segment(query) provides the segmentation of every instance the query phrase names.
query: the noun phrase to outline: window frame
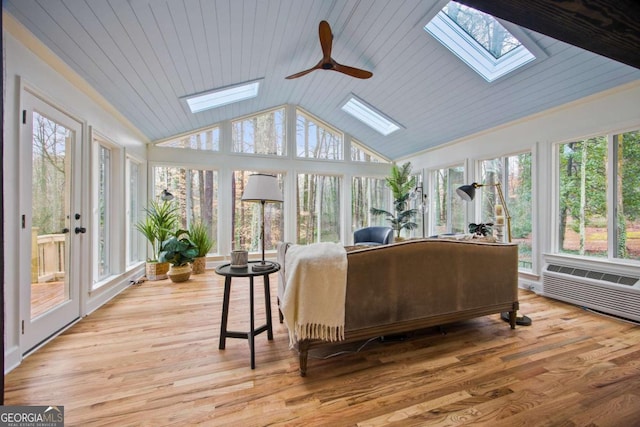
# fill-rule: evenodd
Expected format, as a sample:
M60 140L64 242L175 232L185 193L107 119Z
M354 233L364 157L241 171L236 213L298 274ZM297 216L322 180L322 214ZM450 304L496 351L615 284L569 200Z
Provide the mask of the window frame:
M513 230L513 223L514 211L512 208L513 203L509 203L510 195L512 190L509 185L509 167L508 163L510 158L526 154L530 154L531 170L531 231L531 267L527 268L520 266L520 260L518 266L519 273L532 274L536 271L538 263L536 253L537 242L536 217L536 203L535 198L536 194L535 153L533 149L530 150L523 150L506 154L501 154L476 160L476 177L475 182L484 183L484 178L482 172L482 162L494 160L500 160L501 164L501 171L499 179L504 197L512 219L512 232ZM483 218L482 195L477 192L474 202L474 217L476 222L487 222L487 218ZM506 229L503 231L505 242L507 241L507 232Z
M618 154L618 149L615 143L617 137L627 133L640 132L640 126L634 126L620 129L612 129L567 139L550 144L552 155L552 183L553 187L551 229L551 252L544 256L549 259L572 259L584 265L593 264L610 265L613 270L616 266L640 268L640 259L621 258L616 256L617 235L615 231L617 226L616 214L618 192L616 185L618 170L617 164L614 160ZM606 152L607 160L605 165L606 173L606 193L605 197L607 208L606 218L607 230L607 256L599 257L587 254L583 255L561 252L559 230L560 198L560 146L574 142L581 142L598 137L605 137L607 142Z
M109 222L105 239L110 242L121 241L121 237L124 230L125 222L120 214L123 210L122 199L124 195L124 176L122 169L124 162L124 147L103 134L90 127L91 155L92 170L91 175L91 203L92 209L90 234L92 239L91 290L94 291L109 283L116 276L122 272L125 261L124 251L118 245L112 244L108 245L106 251L109 268L107 273L99 275L100 251L99 239L100 225L100 196L98 186L100 182L100 149L104 146L110 153L107 184L109 188L108 206L105 215Z

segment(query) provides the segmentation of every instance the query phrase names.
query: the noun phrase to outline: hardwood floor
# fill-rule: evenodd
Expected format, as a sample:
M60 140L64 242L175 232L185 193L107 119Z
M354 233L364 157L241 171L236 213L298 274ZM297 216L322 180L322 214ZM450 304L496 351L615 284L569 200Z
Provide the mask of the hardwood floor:
M274 311L274 341L268 341L265 333L256 337L256 370L249 368L249 348L246 340L228 339L225 351L218 349L223 280L210 271L180 285L164 281L135 285L29 357L6 377L5 405L65 405L66 426L204 425L263 426L271 425L392 426L480 425L503 426L640 426L640 326L598 315L521 290L521 311L533 318L533 325L512 330L495 315L446 326L446 334L435 328L414 333L401 342L370 342L356 353L363 343L338 346L328 352L353 351L326 359L327 353L312 353L307 378L299 377L297 354L288 348L287 332ZM229 329L246 330L248 323L248 281L234 278L230 306ZM262 324L264 317L262 292L256 291L256 324ZM277 275L271 276L274 307ZM261 289L261 279L256 279L256 289Z

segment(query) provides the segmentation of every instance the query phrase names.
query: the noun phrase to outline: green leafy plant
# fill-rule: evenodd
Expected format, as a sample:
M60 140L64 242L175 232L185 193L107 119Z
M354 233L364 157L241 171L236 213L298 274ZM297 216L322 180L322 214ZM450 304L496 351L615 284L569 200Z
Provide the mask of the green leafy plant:
M158 261L162 243L167 239L172 231L177 227L178 221L178 207L169 201L152 201L146 209L145 207L146 216L135 225L136 229L142 233L152 246L152 253L153 257L147 260L151 262Z
M371 214L375 216L385 215L391 226L395 231L396 237L400 237L400 233L403 229L412 230L418 227L413 220L418 213L417 209L408 209L410 193L415 188L416 182L415 177L411 177L411 163L407 162L401 166L393 164L391 171L391 175L385 179L387 186L391 189L394 200L394 212L390 212L383 209L375 208L370 209Z
M213 241L210 234L209 229L205 224L201 222L201 221L190 223L189 231L190 239L195 245L197 249L197 257L203 257L207 255L211 249L213 245Z
M177 267L185 265L192 262L198 253L197 246L190 240L189 231L180 229L170 234L170 237L162 242L159 257L159 262L168 262Z

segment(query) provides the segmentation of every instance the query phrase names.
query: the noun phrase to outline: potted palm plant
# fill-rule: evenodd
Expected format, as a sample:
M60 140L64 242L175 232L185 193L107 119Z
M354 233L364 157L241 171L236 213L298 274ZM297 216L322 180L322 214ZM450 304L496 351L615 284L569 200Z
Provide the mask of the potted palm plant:
M146 267L146 276L148 280L159 280L166 279L169 268L169 263L159 261L160 250L162 242L166 240L171 232L175 229L178 223L178 207L173 204L169 201L152 201L145 210L146 216L135 225L136 229L142 233L151 245L151 255L147 258Z
M417 209L407 209L409 206L409 200L411 192L415 187L416 183L415 177L411 177L411 163L407 162L401 166L394 163L391 170L391 175L385 178L387 186L391 189L394 200L394 212L390 212L382 209L372 207L370 211L373 216L385 215L396 235L395 240L401 240L400 234L403 229L410 230L417 228L417 224L413 221L418 212Z
M167 274L170 279L174 282L182 282L188 280L192 272L191 264L198 253L196 246L191 240L189 235L189 231L180 229L170 234L169 238L162 242L158 261L170 263L170 268Z
M205 224L200 221L189 224L189 233L191 241L195 244L197 250L197 254L192 264L192 274L199 274L204 273L206 266L206 256L212 248L213 244L209 229Z

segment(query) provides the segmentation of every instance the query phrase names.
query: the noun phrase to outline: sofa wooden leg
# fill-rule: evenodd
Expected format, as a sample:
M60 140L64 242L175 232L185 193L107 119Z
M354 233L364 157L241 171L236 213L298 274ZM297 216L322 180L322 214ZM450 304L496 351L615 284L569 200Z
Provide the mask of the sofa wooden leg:
M299 343L299 369L301 378L306 376L308 356L309 345L309 341L304 340Z
M280 308L281 307L280 303L280 299L279 298L277 299L278 307L279 319L279 323L282 324L283 322L283 314Z
M511 329L515 329L516 327L516 319L517 311L510 311L509 314L509 321Z

